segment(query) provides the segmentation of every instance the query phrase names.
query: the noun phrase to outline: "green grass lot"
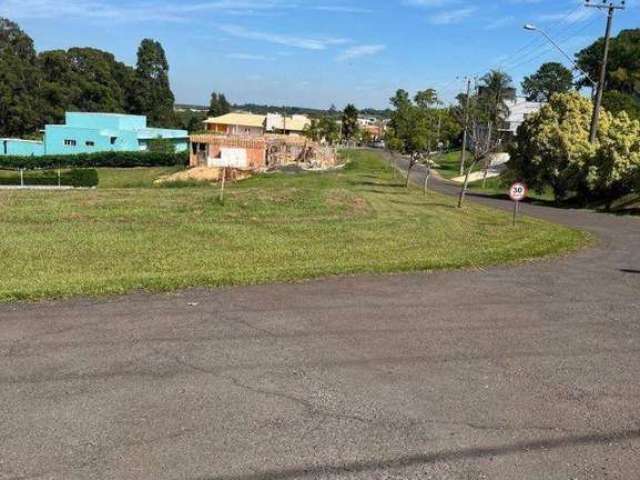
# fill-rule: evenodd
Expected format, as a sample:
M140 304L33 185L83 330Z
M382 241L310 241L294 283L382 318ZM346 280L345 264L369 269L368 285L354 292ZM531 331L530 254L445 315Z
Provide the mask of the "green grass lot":
M433 157L433 161L439 165L436 169L443 178L450 179L459 176L459 171L461 152L462 151L457 150L440 154ZM471 155L469 152L467 159L471 159Z
M149 188L153 187L153 181L159 177L164 175L171 174L183 169L185 167L155 167L151 168L97 168L99 180L98 188L104 189L117 188ZM45 172L37 171L24 171L24 177L25 185L29 185L31 179L41 176L45 173L50 173L55 180L57 174L57 170L50 170ZM10 170L0 170L0 179L12 179L15 184L19 184L20 176L18 172ZM57 181L52 183L56 185Z
M434 160L438 165L437 171L443 178L450 179L459 176L459 168L461 151L458 150L435 156ZM473 182L469 184L469 189L474 192L483 193L497 197L508 198L509 185L499 178L487 179L486 183L482 181ZM529 197L532 201L553 202L555 197L550 189L541 193L529 191ZM472 154L468 153L467 159L472 158Z
M529 218L512 228L510 214L470 205L461 210L454 208L454 199L434 194L425 195L417 188L404 189L377 153L354 151L347 169L330 173L266 174L228 186L225 205L219 205L217 188L113 188L63 192L0 191L0 302L73 296L118 294L137 289L165 291L187 287L241 285L368 272L393 272L474 267L528 259L573 250L589 242L586 234ZM122 172L109 172L111 185L129 186ZM132 175L144 185L157 172Z
M124 169L112 168L98 168L99 183L98 188L104 189L121 188L149 188L153 187L153 181L162 176L172 174L185 168L183 167L154 167L150 168L128 168Z

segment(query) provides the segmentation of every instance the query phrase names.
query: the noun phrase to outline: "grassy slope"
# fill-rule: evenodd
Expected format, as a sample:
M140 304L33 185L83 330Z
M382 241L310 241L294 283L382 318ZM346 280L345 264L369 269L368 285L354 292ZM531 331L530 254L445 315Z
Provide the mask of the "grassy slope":
M163 175L174 173L185 167L156 167L154 168L98 168L99 182L98 188L152 188L154 180ZM19 172L6 170L0 170L0 179L11 179L15 184L19 184L20 180ZM36 171L25 171L24 176L25 184L28 186L31 178L41 176L44 172ZM57 174L55 170L46 171L55 178ZM53 185L58 184L55 181Z
M134 168L128 169L106 168L97 168L99 177L99 188L105 189L110 188L152 188L154 180L161 176L171 174L183 169L185 167L156 167L152 168Z
M486 265L570 250L587 242L582 233L528 218L513 228L508 214L470 205L463 211L453 208L453 199L433 194L425 197L416 189L406 190L394 183L392 171L374 153L352 152L355 161L344 171L331 173L269 174L228 186L226 206L218 205L216 188L180 189L120 189L61 192L0 191L0 272L0 300L33 299L84 294L93 295L122 293L133 289L166 290L194 286L216 286L292 280L346 273L406 271Z
M438 165L437 172L444 178L450 179L459 176L459 171L461 151L456 150L444 154L436 155L433 159ZM470 153L467 159L471 158Z

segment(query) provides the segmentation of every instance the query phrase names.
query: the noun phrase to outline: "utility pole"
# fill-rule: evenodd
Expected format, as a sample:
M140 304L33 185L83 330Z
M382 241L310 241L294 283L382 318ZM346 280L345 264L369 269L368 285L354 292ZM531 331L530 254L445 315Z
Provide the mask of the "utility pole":
M591 8L596 8L600 10L606 9L608 13L603 57L600 74L600 78L597 87L597 91L595 100L590 132L590 141L592 144L596 142L599 125L599 119L602 101L606 80L607 67L609 51L611 32L615 11L625 9L625 1L623 0L619 5L612 1L608 3L596 4L591 3L591 0L586 0L585 6Z
M283 134L287 135L286 134L286 121L287 111L286 106L283 106Z
M464 174L464 170L466 163L466 150L468 130L469 114L470 99L471 79L470 77L467 77L466 98L464 127L463 136L462 149L459 174L462 175Z

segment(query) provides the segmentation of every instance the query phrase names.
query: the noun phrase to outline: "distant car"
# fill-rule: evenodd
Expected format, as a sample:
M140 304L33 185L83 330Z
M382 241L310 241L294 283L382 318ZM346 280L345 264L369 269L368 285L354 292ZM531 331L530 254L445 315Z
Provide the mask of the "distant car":
M386 145L384 140L380 140L372 143L372 147L375 148L383 149L386 148Z

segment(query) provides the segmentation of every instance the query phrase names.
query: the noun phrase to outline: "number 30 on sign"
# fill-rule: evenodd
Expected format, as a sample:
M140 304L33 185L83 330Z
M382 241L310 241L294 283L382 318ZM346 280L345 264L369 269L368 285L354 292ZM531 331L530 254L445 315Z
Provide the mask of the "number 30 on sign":
M522 201L526 198L528 190L526 185L522 183L515 183L511 186L509 194L511 199L516 202Z

